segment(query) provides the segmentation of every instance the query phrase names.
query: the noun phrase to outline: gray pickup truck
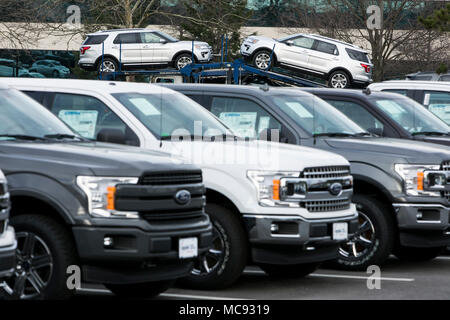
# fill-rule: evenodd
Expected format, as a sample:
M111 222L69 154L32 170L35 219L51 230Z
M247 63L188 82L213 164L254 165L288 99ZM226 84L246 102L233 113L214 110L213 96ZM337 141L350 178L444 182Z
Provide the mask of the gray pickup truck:
M381 265L392 252L399 258L411 260L425 260L435 258L450 242L450 183L450 149L445 146L422 142L377 137L366 131L353 122L343 114L319 98L299 89L239 86L185 84L167 86L181 92L202 105L229 126L237 134L243 132L247 137L251 128L255 128L251 138L273 139L273 130L280 136L275 139L281 142L319 148L343 155L351 164L351 173L354 178L354 194L353 201L358 206L360 223L359 230L348 242L341 245L335 266L350 270L363 270L374 264Z
M0 286L2 286L2 280L7 277L11 276L14 270L15 266L15 251L17 246L17 242L15 236L14 229L8 224L8 220L10 211L10 202L8 189L7 182L4 175L2 171L0 171Z
M207 251L212 241L212 227L208 216L204 213L205 197L201 170L162 153L147 151L131 147L93 142L82 138L73 132L61 121L42 106L18 91L3 86L0 90L1 121L3 125L0 134L0 166L8 180L11 203L11 224L15 227L18 244L17 251L17 262L13 276L6 280L1 295L7 298L31 299L36 298L61 299L70 297L81 281L103 284L117 295L140 297L154 296L168 288L175 279L189 275L193 267L195 257Z

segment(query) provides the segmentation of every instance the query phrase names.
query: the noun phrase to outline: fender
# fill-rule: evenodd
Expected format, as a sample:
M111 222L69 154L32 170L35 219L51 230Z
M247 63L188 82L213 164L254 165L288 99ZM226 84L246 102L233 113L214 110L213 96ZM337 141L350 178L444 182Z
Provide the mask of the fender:
M336 71L341 70L345 71L349 76L351 81L353 81L353 77L351 72L347 69L343 67L339 66L341 67L337 67L333 69L329 72L326 74L326 78L328 79L332 73Z
M351 162L351 173L355 179L363 181L369 183L373 185L383 193L391 202L395 202L396 195L401 195L403 192L403 188L402 184L400 180L393 177L384 171L379 168L369 164L365 163L355 162Z
M27 196L35 198L45 202L56 210L66 223L72 224L76 224L76 219L83 219L87 212L86 208L82 203L87 204L87 200L81 193L73 192L76 190L71 190L66 186L54 180L49 177L32 173L15 173L7 175L7 177L11 197L18 196Z

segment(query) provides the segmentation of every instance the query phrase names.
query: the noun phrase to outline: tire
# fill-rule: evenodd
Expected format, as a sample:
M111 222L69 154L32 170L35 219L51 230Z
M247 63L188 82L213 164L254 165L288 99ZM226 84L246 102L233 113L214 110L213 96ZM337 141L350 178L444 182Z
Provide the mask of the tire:
M194 62L192 60L192 55L187 53L184 53L177 56L174 61L174 67L178 70L180 70L187 65L188 65Z
M151 298L156 296L172 287L175 281L176 280L169 280L165 281L160 281L147 283L116 285L118 284L105 284L105 286L117 296L123 298L131 298L138 299Z
M438 256L447 248L445 247L421 248L417 248L400 246L394 250L394 255L401 260L419 262L432 260Z
M275 55L270 51L266 50L260 50L254 54L252 61L252 64L257 68L261 70L270 70L270 69L274 64ZM271 62L270 59L271 57L273 57L272 58ZM270 61L270 65L269 66L269 61Z
M339 269L354 271L365 271L369 266L374 265L380 266L384 263L391 253L394 247L396 231L394 225L394 219L390 215L390 210L376 199L370 196L357 194L353 196L353 201L356 205L360 216L360 226L354 238L341 245L339 249L338 259L330 263L332 267Z
M18 265L22 266L20 270L17 268L14 276L6 281L6 286L4 294L6 299L54 299L63 300L68 299L72 296L74 292L69 290L66 283L66 272L68 267L72 265L78 265L76 251L73 241L65 228L51 218L37 214L35 215L22 215L11 217L11 223L15 228L18 241L18 248L16 252L18 259ZM32 253L34 255L35 263L39 261L42 266L38 267L33 267L33 259L29 257ZM29 250L25 250L25 242L30 243L31 239L34 244ZM38 290L32 287L32 281L41 283ZM20 279L24 280L23 292L18 282ZM38 253L39 260L35 258Z
M104 58L103 61L100 59L97 66L97 71L100 73L107 73L116 72L119 70L119 66L117 61L115 59L106 57L108 58ZM103 68L102 70L102 66L103 64Z
M214 238L212 248L195 262L194 269L189 277L178 280L179 284L184 287L195 289L222 289L230 286L237 281L246 265L248 258L248 237L240 220L234 212L220 205L209 203L206 207L206 211L210 218L213 225Z
M306 276L312 273L320 267L320 263L306 263L308 264L284 265L278 265L260 264L259 267L267 274L272 277L281 278L301 278Z
M334 72L330 75L328 79L328 83L329 87L338 89L342 89L349 88L351 85L351 81L350 77L347 73L347 72L340 70Z

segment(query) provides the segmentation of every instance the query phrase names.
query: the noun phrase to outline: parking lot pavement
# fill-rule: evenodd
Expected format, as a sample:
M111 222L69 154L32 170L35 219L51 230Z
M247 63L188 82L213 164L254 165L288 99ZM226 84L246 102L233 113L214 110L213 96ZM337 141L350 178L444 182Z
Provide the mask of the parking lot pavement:
M199 291L174 288L161 295L158 299L209 299L213 300L240 299L279 299L283 300L298 299L326 300L331 299L364 299L368 300L389 299L450 299L450 256L442 256L432 261L417 263L405 262L392 258L388 262L381 270L381 289L368 290L367 279L371 274L363 272L350 272L327 269L320 269L314 273L302 279L275 279L269 277L256 267L248 267L238 283L229 289L217 291ZM107 291L98 287L87 286L79 292L76 299L110 299L114 297Z

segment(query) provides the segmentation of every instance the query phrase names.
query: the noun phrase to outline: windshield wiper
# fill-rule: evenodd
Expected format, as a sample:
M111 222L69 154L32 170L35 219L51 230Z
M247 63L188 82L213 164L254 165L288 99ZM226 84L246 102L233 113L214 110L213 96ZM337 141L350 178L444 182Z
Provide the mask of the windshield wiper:
M450 133L440 132L428 131L424 131L422 132L413 132L412 135L415 136L419 135L432 136L448 136L449 134Z
M373 134L369 132L362 132L354 134L354 136L373 136Z
M57 140L65 139L69 139L73 140L77 139L82 141L86 141L87 139L81 137L76 135L66 134L47 134L49 135L45 135L44 138L49 139L59 139Z
M18 140L23 140L34 141L38 140L42 141L47 140L43 137L34 136L28 135L16 135L4 134L0 134L0 138L10 138Z
M323 133L313 134L313 137L350 137L355 136L354 134L344 133L335 132L337 133L330 132L332 133Z

